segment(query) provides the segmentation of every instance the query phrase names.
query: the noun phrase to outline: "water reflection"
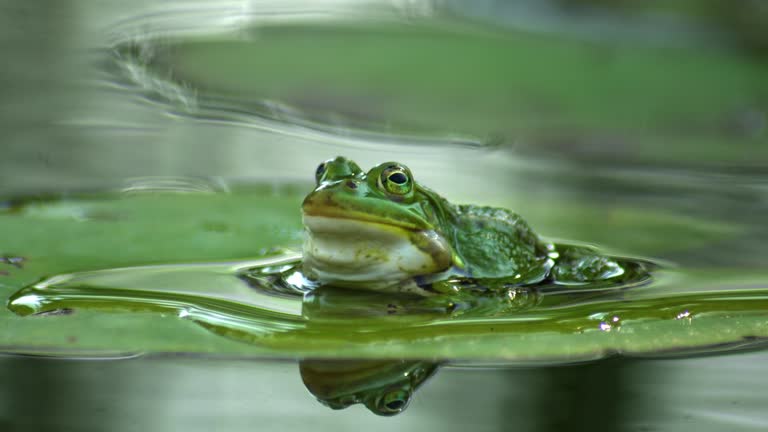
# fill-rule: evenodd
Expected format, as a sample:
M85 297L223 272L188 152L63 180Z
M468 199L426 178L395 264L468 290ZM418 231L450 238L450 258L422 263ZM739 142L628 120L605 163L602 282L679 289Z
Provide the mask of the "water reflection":
M308 390L323 404L333 409L343 409L355 404L362 404L375 414L386 416L399 414L406 409L414 394L423 383L437 371L439 363L420 361L350 361L328 360L304 360L299 363L299 368L302 379Z
M766 396L759 376L765 376L768 357L765 352L714 358L634 361L616 360L571 366L514 369L445 367L413 395L409 409L401 415L381 419L359 406L335 412L314 401L298 376L294 362L192 360L181 357L108 361L73 361L24 357L0 357L0 419L3 430L64 430L95 431L166 430L209 431L215 429L250 431L263 424L274 430L312 429L320 431L356 430L362 427L370 432L442 430L447 432L472 430L487 431L509 430L538 431L627 431L650 430L669 431L693 428L703 431L758 432L768 427L768 416L765 411Z

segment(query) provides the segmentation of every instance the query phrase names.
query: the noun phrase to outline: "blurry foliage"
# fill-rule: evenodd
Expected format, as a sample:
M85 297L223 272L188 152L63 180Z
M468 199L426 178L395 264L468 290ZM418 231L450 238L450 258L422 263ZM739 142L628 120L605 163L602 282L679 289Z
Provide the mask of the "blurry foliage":
M591 9L616 12L628 15L641 16L659 15L708 24L731 35L746 48L763 55L768 55L768 2L760 0L604 0L555 0L567 10L576 11L583 11Z

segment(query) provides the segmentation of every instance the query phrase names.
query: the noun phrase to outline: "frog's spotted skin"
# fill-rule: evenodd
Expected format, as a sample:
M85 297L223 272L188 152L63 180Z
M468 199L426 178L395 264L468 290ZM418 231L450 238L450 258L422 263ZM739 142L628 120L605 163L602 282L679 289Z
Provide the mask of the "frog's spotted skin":
M524 280L528 283L538 282L544 279L554 263L551 256L553 246L541 241L520 216L508 210L489 207L480 207L469 205L453 206L455 217L455 246L459 255L465 257L469 261L470 275L476 278L489 278L510 277Z
M364 173L354 162L341 156L320 164L316 173L316 188L305 198L302 207L305 230L303 271L307 277L321 284L380 291L411 291L426 295L433 283L455 275L470 278L503 280L505 284L521 285L538 283L546 279L560 278L565 283L585 283L606 280L623 274L621 264L609 257L603 257L590 249L569 247L563 251L567 257L560 265L555 246L540 239L519 215L504 209L466 205L454 205L424 186L416 182L408 168L396 162L385 162Z

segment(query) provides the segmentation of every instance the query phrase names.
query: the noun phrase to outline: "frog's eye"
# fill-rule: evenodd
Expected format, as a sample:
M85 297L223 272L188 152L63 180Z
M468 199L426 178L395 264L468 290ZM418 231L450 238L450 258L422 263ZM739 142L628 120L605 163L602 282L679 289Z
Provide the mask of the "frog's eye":
M404 195L410 192L413 186L411 175L407 168L397 165L389 165L382 172L379 179L379 186L389 193L399 195Z
M316 182L319 183L322 177L325 173L327 169L327 166L328 162L327 161L319 164L316 170L315 176L316 178Z
M385 416L398 414L406 408L410 399L410 392L401 389L401 390L390 391L378 399L375 404L375 412L380 415L385 415Z

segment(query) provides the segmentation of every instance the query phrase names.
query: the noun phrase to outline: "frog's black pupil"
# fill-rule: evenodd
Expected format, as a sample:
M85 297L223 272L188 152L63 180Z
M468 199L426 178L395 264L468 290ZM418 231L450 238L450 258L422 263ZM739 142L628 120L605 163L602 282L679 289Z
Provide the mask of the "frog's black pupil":
M392 174L388 177L388 180L399 185L402 185L406 183L408 179L406 175L401 172L397 172Z
M325 163L322 163L317 167L316 172L316 176L319 177L324 173L326 165Z

